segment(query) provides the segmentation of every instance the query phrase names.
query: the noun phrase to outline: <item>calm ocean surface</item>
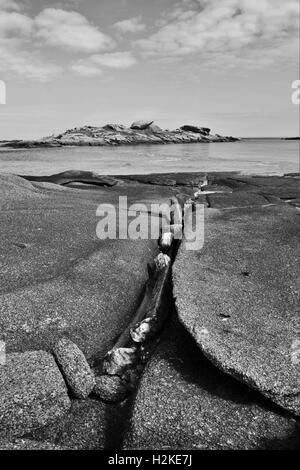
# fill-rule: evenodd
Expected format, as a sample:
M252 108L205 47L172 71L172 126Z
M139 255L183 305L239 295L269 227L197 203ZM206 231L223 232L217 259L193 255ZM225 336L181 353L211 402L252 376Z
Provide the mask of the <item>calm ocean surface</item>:
M0 149L0 172L34 175L51 174L70 169L90 170L103 174L143 174L155 172L175 172L184 171L188 172L203 171L240 171L245 174L262 174L273 175L299 171L299 141L286 141L278 139L247 139L240 142L228 143L210 143L143 146L105 147L74 147L55 149L39 149L17 150Z

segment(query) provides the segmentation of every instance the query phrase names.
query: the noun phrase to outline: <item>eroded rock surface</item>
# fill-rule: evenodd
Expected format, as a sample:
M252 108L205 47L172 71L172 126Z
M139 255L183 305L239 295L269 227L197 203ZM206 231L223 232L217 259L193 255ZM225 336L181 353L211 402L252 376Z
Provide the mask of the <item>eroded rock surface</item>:
M187 125L175 130L164 130L158 127L153 121L145 120L140 120L133 123L129 129L124 126L119 124L107 124L102 127L90 126L86 126L70 129L56 136L52 136L38 140L24 141L20 140L0 142L0 146L16 148L54 147L69 146L102 146L121 145L152 144L177 143L206 142L231 142L239 139L232 137L221 136L218 134L210 135L210 129L201 127Z
M41 442L28 439L15 439L17 440L9 441L0 441L0 450L11 450L15 451L18 450L22 451L27 450L63 450L68 450L60 447L48 442Z
M123 449L207 449L211 450L290 449L298 449L300 444L300 428L295 419L286 416L277 408L273 407L256 392L223 373L211 364L201 353L189 334L176 322L167 325L162 341L145 369L135 401L129 430L123 442Z
M210 205L205 214L205 239L203 248L196 251L187 251L183 243L174 267L174 293L180 319L206 356L220 369L258 390L272 401L296 415L300 416L300 369L293 346L300 337L299 301L300 297L300 214L299 209L292 204L299 193L299 187L295 180L287 178L232 178L228 180L218 177L222 184L229 183L234 190L232 194L208 194ZM292 198L291 204L282 202L285 198ZM267 201L271 196L275 197L272 204Z
M65 338L61 338L54 347L53 352L57 362L68 386L72 395L78 398L87 398L93 389L95 384L95 377L82 351L78 347L78 346L71 341Z
M30 351L20 354L16 353L7 355L5 364L0 366L0 437L9 440L14 436L20 436L61 417L67 412L71 405L67 392L66 385L53 357L49 354L43 351Z

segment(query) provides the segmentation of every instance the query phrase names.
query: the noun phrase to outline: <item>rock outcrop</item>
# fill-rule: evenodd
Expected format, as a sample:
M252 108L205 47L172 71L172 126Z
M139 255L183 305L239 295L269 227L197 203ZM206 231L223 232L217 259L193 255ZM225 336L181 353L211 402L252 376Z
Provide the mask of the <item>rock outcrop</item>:
M102 127L89 126L77 127L56 136L52 136L37 140L25 141L19 140L0 142L0 146L14 148L22 148L76 146L110 146L127 145L150 144L165 144L170 143L179 144L183 143L212 142L230 142L239 140L233 137L226 137L218 135L210 135L210 128L187 125L175 130L163 130L152 121L143 120L134 122L129 129L120 124L107 124Z
M299 363L300 359L299 290L299 220L300 198L299 173L291 173L283 177L243 176L237 173L188 173L117 176L107 183L106 178L93 173L93 181L103 187L98 189L73 185L68 188L60 186L76 180L77 174L66 172L58 175L34 177L0 176L0 265L0 318L2 338L11 350L27 352L7 355L7 364L0 367L0 449L66 448L83 449L122 448L141 449L298 449L300 436L299 421ZM131 205L141 193L149 211L153 202L177 201L205 204L205 245L188 251L183 240L173 270L173 298L167 297L172 318L167 320L156 350L149 348L140 348L138 357L147 364L138 386L141 363L117 376L108 376L106 358L111 348L120 355L130 353L126 347L112 348L129 334L135 344L134 357L139 344L147 338L151 316L142 320L132 316L141 298L141 288L147 281L146 265L155 259L158 265L166 260L163 255L157 258L158 246L164 253L169 246L171 230L158 240L95 240L95 213L100 202L117 205L120 194L126 194ZM92 398L72 400L71 406L63 376L72 391L74 378L79 381L81 399L91 392ZM48 353L31 349L51 350L60 337L67 337L80 346L62 339L57 357L62 371ZM125 400L137 384L132 400L116 405L115 401ZM80 177L91 183L90 175L80 171ZM165 312L164 304L155 302L153 307ZM146 288L145 307L151 306ZM147 209L141 216L149 222ZM133 405L133 413L129 415L129 404ZM148 276L154 267L148 264ZM189 229L186 222L185 236Z

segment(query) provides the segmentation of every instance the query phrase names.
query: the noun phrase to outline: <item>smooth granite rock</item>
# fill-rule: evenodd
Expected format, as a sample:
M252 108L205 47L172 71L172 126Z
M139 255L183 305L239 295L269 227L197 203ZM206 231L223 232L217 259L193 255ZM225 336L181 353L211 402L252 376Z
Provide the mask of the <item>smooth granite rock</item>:
M77 398L87 398L95 386L95 377L83 353L76 344L65 338L61 338L54 347L53 350L54 355L72 395Z
M0 367L0 437L9 440L14 436L21 436L51 421L62 417L71 405L63 378L56 364L54 359L50 354L43 351L31 351L20 354L16 353L6 355L6 364Z
M180 321L194 338L205 355L220 369L259 391L269 399L297 416L300 416L300 365L296 359L294 348L300 338L300 319L299 312L300 290L300 214L298 209L288 204L257 206L254 200L254 207L217 210L213 209L206 209L204 231L205 229L204 247L198 251L187 251L183 242L174 267L174 293ZM226 195L227 205L231 206L230 195ZM233 199L238 198L238 193L233 193Z
M194 341L181 325L175 322L167 325L161 343L150 360L145 370L135 399L130 426L123 442L123 449L144 449L173 450L206 449L213 450L300 449L300 427L296 420L287 416L278 408L269 403L258 393L218 370L202 354Z

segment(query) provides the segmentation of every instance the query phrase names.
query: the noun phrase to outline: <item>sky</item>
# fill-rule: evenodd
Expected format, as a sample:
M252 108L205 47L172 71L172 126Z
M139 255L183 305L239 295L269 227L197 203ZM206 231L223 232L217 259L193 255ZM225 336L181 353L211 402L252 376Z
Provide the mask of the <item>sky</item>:
M81 125L103 125L107 123L120 123L128 125L138 119L151 119L163 128L174 129L184 124L192 124L209 127L216 133L238 136L299 136L299 106L292 103L292 83L299 78L299 0L53 0L0 0L0 80L6 84L6 105L0 104L0 140L18 138L29 139L56 134Z

